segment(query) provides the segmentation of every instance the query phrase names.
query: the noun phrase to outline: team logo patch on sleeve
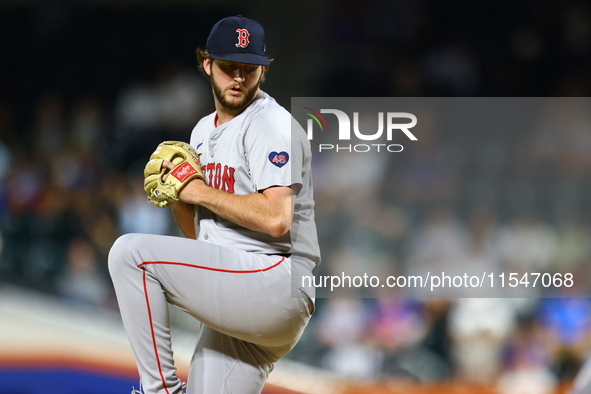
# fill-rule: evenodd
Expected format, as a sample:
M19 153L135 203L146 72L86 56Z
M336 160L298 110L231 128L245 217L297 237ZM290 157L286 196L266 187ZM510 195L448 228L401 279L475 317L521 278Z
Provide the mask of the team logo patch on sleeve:
M281 151L283 152L276 153L278 152L271 152L268 157L271 163L280 168L284 166L289 160L289 156L287 152Z

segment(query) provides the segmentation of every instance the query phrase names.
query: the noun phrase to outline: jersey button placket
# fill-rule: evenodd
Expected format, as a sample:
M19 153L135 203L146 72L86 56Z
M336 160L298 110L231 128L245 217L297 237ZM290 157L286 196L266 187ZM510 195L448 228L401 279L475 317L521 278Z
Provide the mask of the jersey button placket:
M209 148L210 156L213 157L215 156L215 149L217 144L217 140L218 140L220 136L220 132L221 131L217 130L215 132L211 134L209 142Z

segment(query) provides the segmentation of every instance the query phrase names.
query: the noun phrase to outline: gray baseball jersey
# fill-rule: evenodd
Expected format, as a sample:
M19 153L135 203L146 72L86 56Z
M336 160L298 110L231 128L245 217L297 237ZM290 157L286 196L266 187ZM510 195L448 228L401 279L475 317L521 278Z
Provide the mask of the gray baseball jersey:
M202 153L201 160L208 185L235 194L243 195L260 191L272 186L293 186L297 192L294 209L294 220L289 232L280 238L274 238L267 234L252 231L232 223L200 206L196 220L200 229L199 240L222 246L242 249L250 252L272 254L287 253L312 261L308 265L311 269L320 262L320 257L314 220L309 141L305 137L305 133L287 111L268 95L261 91L254 102L237 117L215 128L215 113L203 118L194 129L191 138L191 145Z
M191 143L200 153L208 185L235 194L249 194L274 186L291 186L296 192L291 229L287 234L278 238L243 228L201 207L197 209L198 239L142 234L126 234L116 241L109 254L109 268L115 288L124 325L134 352L145 393L172 394L181 392L181 383L177 377L172 354L167 302L172 303L202 322L197 345L191 362L187 390L189 394L260 393L275 362L290 351L299 339L313 311L314 288L296 288L296 298L292 291L292 278L311 274L311 270L320 262L314 219L309 144L304 133L293 120L290 114L265 93L260 92L254 101L239 115L216 128L213 114L202 119L193 130Z

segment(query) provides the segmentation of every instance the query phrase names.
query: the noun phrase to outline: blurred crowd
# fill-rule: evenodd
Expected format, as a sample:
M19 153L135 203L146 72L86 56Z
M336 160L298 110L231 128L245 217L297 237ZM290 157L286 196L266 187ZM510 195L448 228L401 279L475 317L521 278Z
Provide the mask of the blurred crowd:
M326 367L346 375L368 380L391 375L421 381L455 379L489 385L497 383L503 387L503 393L550 393L554 384L570 380L589 351L591 344L591 302L588 298L591 225L587 213L586 193L580 191L580 205L573 202L571 193L560 187L560 176L553 180L550 175L541 185L534 182L524 209L520 209L524 196L505 179L472 197L468 177L460 177L449 156L424 155L425 162L405 163L414 169L389 166L391 182L376 184L377 190L367 193L367 183L351 188L316 187L317 203L331 210L319 210L318 224L322 236L325 265L320 267L319 274L338 275L342 271L352 276L374 271L384 279L387 275L444 272L449 275L513 272L521 279L524 273L572 273L576 281L574 287L557 289L529 288L526 298L471 298L476 292L470 289L452 289L448 299L369 298L377 293L363 293L363 287L345 294L348 298L320 299L315 326L315 338L322 346L314 356ZM379 189L396 185L380 199L367 200L368 195L380 196ZM543 200L548 187L554 197L539 206L536 196ZM501 297L510 296L512 289L497 284ZM589 169L586 175L570 186L577 188L588 182ZM395 290L388 288L383 297L397 296ZM344 193L351 202L338 207ZM513 160L508 160L507 167L517 169ZM526 176L518 182L531 182ZM557 151L557 157L569 154ZM524 384L524 391L515 391Z
M99 56L85 60L86 74L77 73L69 86L66 70L72 71L82 45L71 45L76 54L58 51L65 66L58 83L46 83L53 75L34 76L37 66L56 71L60 57L51 57L51 48L73 35L83 42L98 31L104 34L110 21L121 28L109 38L142 35L122 27L133 10L118 11L114 23L107 8L83 14L90 28L71 22L82 11L66 2L47 2L27 10L6 10L20 17L3 25L32 27L19 50L1 37L4 57L0 101L0 281L42 290L81 305L118 309L106 269L106 257L113 242L121 234L133 232L180 235L169 212L148 204L142 185L144 163L156 145L164 139L186 140L197 119L213 110L210 88L192 62L157 56L170 43L151 34L150 49L139 39L113 55L105 45L93 48ZM355 168L374 168L356 176L337 176L350 160L346 154L318 160L314 170L318 228L324 263L317 273L363 271L362 263L383 267L385 272L409 273L420 267L453 267L459 271L572 272L577 278L576 295L588 294L591 262L591 219L589 212L591 197L591 114L588 107L548 110L539 127L519 135L441 137L441 130L425 130L418 145L403 156L362 163ZM317 2L318 12L326 18L301 33L314 54L321 45L326 53L312 61L280 67L282 50L275 48L277 71L307 75L297 94L312 96L588 96L591 60L591 10L586 2L504 2L485 11L468 1L372 1ZM498 386L501 392L550 393L554 385L571 379L591 348L591 300L559 293L560 298L456 298L444 299L364 298L364 294L318 300L316 315L297 348L288 357L355 379L372 380L393 376L418 381L458 380ZM158 20L161 28L188 31L190 20L175 8L142 10L141 27ZM263 88L289 108L286 77L272 70ZM114 73L125 50L138 47L151 56L138 58L121 74ZM255 15L239 11L264 22L269 18L258 6ZM151 73L129 71L132 65L138 69L148 61ZM35 53L38 40L46 44ZM19 58L27 48L33 54Z
M340 288L329 298L320 299L313 327L293 356L355 379L368 380L394 376L415 381L456 380L497 387L501 393L552 393L558 384L570 381L591 350L591 249L590 197L591 161L586 153L591 149L591 100L559 98L541 101L535 116L524 122L506 123L506 129L485 126L481 118L466 122L479 125L477 137L471 128L452 131L422 115L415 129L420 141L407 145L403 153L370 154L341 152L337 154L316 154L315 193L318 225L324 258L317 275L378 275L383 282L387 275L420 275L442 272L451 275L514 272L521 281L525 273L573 274L573 286L546 287L538 285L518 295L507 285L496 284L499 298L472 298L481 293L469 288L450 289L448 299L408 298L407 289ZM504 113L494 110L494 102L480 100L499 119ZM525 112L515 100L515 108Z
M146 160L160 141L167 140L186 140L198 116L210 99L210 92L205 82L194 72L171 66L155 84L133 84L123 89L112 106L108 106L97 97L90 94L79 97L68 107L58 91L46 92L40 96L33 111L30 124L23 130L16 130L13 114L5 107L0 108L0 128L3 138L0 145L2 186L1 199L2 273L5 278L61 294L70 300L114 308L111 286L105 271L107 254L115 239L122 234L132 232L167 234L176 231L170 212L148 205L143 187L143 170Z

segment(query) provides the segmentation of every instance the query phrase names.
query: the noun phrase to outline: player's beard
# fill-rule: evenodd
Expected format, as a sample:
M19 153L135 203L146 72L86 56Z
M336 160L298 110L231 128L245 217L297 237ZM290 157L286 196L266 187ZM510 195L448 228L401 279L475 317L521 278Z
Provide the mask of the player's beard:
M263 75L261 73L261 76L255 85L250 89L246 91L242 85L240 85L240 89L246 94L243 99L237 102L229 102L225 97L223 93L221 88L216 84L212 74L211 83L214 94L216 98L222 106L230 110L237 110L246 107L253 100L257 93L262 80Z

